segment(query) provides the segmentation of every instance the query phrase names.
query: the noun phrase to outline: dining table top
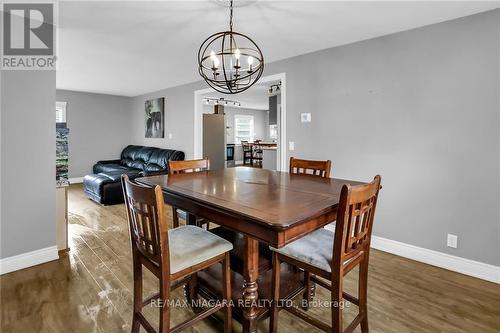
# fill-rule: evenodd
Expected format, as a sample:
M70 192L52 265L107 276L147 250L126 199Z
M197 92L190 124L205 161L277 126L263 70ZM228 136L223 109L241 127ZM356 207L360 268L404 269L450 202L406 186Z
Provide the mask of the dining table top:
M227 212L232 212L244 219L278 231L294 227L315 217L337 208L341 190L344 184L357 185L363 183L350 180L299 175L257 168L245 167L237 167L217 170L173 175L160 175L138 178L137 182L145 185L154 186L159 185L163 192L183 197L198 203Z

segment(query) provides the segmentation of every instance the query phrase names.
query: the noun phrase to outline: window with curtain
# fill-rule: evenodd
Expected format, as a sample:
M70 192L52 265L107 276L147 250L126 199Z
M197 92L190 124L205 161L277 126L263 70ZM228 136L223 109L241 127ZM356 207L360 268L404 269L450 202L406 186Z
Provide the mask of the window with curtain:
M239 144L242 141L246 141L253 142L255 134L254 131L254 117L250 115L235 115L234 118L235 125L234 127L235 143Z

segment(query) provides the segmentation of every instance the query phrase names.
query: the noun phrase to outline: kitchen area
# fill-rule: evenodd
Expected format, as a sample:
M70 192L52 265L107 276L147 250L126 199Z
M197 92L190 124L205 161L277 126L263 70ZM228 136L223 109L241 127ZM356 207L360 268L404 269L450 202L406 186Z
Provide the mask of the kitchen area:
M279 155L279 125L281 106L281 82L278 81L254 86L249 90L229 98L225 95L219 95L212 93L202 96L203 104L203 157L208 157L211 162L211 169L218 169L227 167L244 166L277 170Z

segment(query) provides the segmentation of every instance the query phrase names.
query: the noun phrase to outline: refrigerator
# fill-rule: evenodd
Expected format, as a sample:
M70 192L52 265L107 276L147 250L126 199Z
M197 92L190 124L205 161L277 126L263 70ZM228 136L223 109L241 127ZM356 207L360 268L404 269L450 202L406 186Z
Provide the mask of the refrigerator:
M203 114L203 157L210 159L210 169L213 170L221 169L226 167L226 134L225 117L223 113L217 114Z

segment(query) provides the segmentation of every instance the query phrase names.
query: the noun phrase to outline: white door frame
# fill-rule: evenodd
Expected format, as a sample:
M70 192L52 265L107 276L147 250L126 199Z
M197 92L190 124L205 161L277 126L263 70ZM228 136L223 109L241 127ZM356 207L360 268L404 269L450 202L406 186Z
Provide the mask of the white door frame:
M286 126L286 73L282 73L260 77L259 83L263 83L281 80L281 105L279 133L279 157L277 167L277 171L286 171L287 155ZM212 92L215 93L217 92L211 88L202 89L194 91L194 158L199 159L203 158L202 154L203 140L202 113L203 115L203 103L201 99L201 95Z

